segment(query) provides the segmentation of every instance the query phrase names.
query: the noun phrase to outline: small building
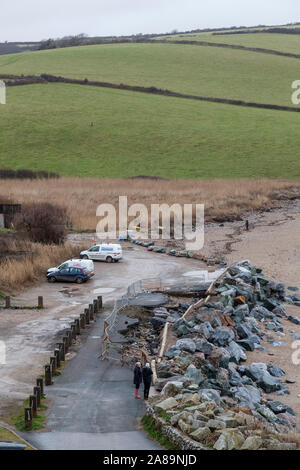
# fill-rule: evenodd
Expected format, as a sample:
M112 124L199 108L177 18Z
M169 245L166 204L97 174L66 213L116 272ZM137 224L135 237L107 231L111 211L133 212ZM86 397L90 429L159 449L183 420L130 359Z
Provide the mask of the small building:
M16 213L20 213L21 211L21 205L19 204L3 203L0 202L0 228L10 228L14 217Z

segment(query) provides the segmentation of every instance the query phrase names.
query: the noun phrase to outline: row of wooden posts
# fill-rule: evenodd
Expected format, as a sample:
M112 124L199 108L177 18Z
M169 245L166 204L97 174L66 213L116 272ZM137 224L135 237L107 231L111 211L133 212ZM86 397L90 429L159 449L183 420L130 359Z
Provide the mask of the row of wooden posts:
M5 299L5 309L10 309L12 307L11 302L11 298L10 296L6 296ZM43 296L38 296L38 301L37 308L42 309L44 308L44 305ZM14 307L17 308L22 308L20 307ZM22 307L25 308L27 307Z
M45 380L42 378L37 378L36 385L33 389L33 394L29 396L29 407L25 407L25 428L29 430L32 428L33 418L37 417L37 411L41 404L41 400L45 395L44 390L44 386L49 386L53 384L52 378L58 368L59 369L65 360L65 356L68 352L78 334L79 336L81 329L85 329L92 321L96 321L96 315L103 308L102 296L98 296L84 311L84 312L70 324L70 328L65 331L65 335L62 337L62 341L57 343L53 356L50 357L50 362L45 365Z

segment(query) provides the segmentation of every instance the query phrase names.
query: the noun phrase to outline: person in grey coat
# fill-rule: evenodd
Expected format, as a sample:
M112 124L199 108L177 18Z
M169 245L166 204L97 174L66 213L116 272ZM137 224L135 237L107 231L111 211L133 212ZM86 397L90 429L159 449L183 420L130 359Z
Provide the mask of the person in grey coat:
M152 377L153 373L151 369L151 367L149 363L148 364L147 362L142 371L143 380L144 384L144 398L146 401L149 397L149 393L152 382Z

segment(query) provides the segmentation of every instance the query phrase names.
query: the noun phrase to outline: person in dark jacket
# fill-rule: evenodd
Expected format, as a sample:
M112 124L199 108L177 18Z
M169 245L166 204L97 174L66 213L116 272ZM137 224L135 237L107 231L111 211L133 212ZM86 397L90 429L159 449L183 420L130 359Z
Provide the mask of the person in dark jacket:
M140 385L141 384L143 379L142 372L141 363L139 362L137 362L134 369L134 378L133 382L135 386L135 397L136 399L140 399L141 398L138 392Z
M152 382L152 377L153 373L152 371L149 362L148 364L147 362L142 371L143 380L144 384L144 399L147 400L149 396L149 393Z

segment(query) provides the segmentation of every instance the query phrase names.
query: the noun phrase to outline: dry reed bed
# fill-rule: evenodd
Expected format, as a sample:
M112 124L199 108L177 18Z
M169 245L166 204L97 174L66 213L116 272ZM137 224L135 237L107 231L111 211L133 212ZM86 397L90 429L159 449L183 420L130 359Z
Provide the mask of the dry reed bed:
M44 245L27 241L11 240L8 245L11 256L3 259L0 252L0 256L3 260L0 264L0 290L2 294L15 292L27 287L44 278L48 268L57 265L67 259L78 256L78 247L72 246L68 243L56 246L54 245Z
M217 179L207 180L170 180L143 178L122 179L62 178L56 180L0 180L0 197L10 197L14 202L25 203L34 201L51 202L67 208L74 228L80 230L95 229L97 223L96 212L97 206L102 203L113 203L117 208L119 195L127 196L129 205L136 203L144 203L149 209L150 203L182 203L205 204L205 211L206 221L238 217L246 211L265 209L278 205L280 200L300 197L300 180L254 179L232 180Z

